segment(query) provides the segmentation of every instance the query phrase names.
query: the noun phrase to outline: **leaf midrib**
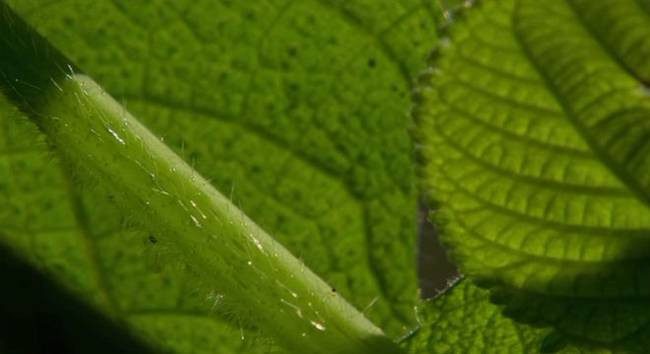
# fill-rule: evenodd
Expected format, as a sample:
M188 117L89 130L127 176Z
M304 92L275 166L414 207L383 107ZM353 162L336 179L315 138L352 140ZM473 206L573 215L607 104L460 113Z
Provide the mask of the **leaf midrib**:
M512 18L512 27L515 41L520 47L523 53L530 63L532 68L537 72L547 89L552 95L564 113L568 121L594 154L618 180L629 189L632 195L645 205L650 212L650 194L645 192L643 188L627 171L608 155L606 151L600 147L594 139L589 133L587 128L578 119L551 79L542 68L542 64L538 62L520 32L520 20L519 13L520 1L516 1L513 11ZM581 21L578 21L583 28L584 26ZM609 54L605 49L604 53ZM624 66L622 69L627 72ZM614 58L613 61L619 63Z
M572 0L565 0L567 6L571 11L573 16L584 30L594 39L597 44L608 56L613 61L629 76L642 85L648 87L650 83L640 77L631 66L628 65L604 39L600 37L596 31L589 25L584 17L576 7ZM643 10L643 9L638 2L633 0L632 2L639 7L639 12L647 15L647 12Z

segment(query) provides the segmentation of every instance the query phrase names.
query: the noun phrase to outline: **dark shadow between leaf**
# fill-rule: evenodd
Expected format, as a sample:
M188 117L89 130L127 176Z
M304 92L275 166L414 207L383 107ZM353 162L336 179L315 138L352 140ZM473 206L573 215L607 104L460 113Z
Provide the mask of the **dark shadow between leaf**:
M149 347L137 339L124 328L99 313L90 306L51 280L46 275L24 261L3 245L0 245L0 279L2 286L0 293L0 354L82 354L95 353L100 354L135 353L142 354L159 352Z
M433 223L429 219L430 210L426 206L424 202L421 201L419 211L419 238L418 253L419 283L421 292L420 296L425 299L432 298L436 296L447 289L451 283L460 276L458 269L447 257L446 252L439 239L438 231Z

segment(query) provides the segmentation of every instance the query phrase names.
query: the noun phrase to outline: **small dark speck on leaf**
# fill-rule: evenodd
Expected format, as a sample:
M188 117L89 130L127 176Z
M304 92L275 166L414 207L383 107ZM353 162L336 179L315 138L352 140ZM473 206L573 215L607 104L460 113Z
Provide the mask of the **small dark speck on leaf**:
M371 68L375 68L376 66L376 60L374 58L370 58L367 63L368 67Z
M156 237L152 235L149 235L148 240L151 244L156 244L158 241Z

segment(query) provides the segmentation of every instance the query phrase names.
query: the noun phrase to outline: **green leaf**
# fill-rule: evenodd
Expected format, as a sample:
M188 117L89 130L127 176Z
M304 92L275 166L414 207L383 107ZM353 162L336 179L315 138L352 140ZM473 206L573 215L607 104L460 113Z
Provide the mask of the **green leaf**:
M495 289L496 300L507 305L508 314L528 322L553 324L558 331L590 341L615 344L633 337L646 338L650 319L647 301L650 296L650 282L647 277L650 266L650 173L650 123L650 14L636 0L568 1L505 0L482 2L449 30L449 37L439 49L421 93L418 134L423 146L428 194L442 205L437 220L444 226L444 238L466 274Z
M612 350L592 345L586 346L577 346L568 339L550 329L536 328L521 324L502 315L500 307L490 302L489 292L474 285L468 280L460 280L437 298L425 301L418 307L419 328L409 337L403 343L409 354L459 354L482 353L486 354L553 353L561 354L618 353L643 352L643 345L620 347Z
M540 341L550 331L541 329L534 329L517 323L503 316L499 307L489 302L489 291L478 288L465 279L455 284L443 294L434 299L423 302L418 308L419 329L403 343L410 354L467 353L539 353Z
M416 202L405 111L409 104L410 77L417 72L435 38L431 16L436 11L417 1L294 2L159 2L59 1L54 3L10 1L42 33L132 110L221 190L231 190L237 204L350 300L394 335L410 324L416 295L415 254ZM176 270L184 265L167 265L173 250L153 236L127 227L106 198L78 188L71 172L54 162L34 129L3 101L2 117L3 143L2 175L6 176L1 202L12 207L2 213L0 222L8 231L7 242L76 292L155 342L174 352L201 352L216 347L223 353L244 348L239 327L228 331L212 312L218 312L220 294L199 292L190 280L200 269Z

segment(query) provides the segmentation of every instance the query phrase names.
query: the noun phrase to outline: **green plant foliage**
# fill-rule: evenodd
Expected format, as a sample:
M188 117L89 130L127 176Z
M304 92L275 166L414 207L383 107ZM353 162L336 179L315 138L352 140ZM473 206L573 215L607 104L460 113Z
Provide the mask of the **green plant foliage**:
M146 346L141 351L180 353L262 353L283 351L258 332L259 327L291 329L305 338L305 351L366 352L365 341L337 349L336 344L359 338L344 319L322 347L298 324L289 324L287 313L302 318L319 296L344 297L393 337L413 328L401 343L409 354L448 353L644 353L650 345L649 279L650 261L650 2L643 0L513 0L424 2L417 0L265 0L247 1L7 0L0 7L10 6L77 66L67 67L49 45L12 37L10 16L0 17L0 78L4 91L0 101L0 253L8 269L20 270L8 284L20 284L20 273L48 276L43 289L61 295L20 297L20 288L4 293L4 312L15 314L5 303L45 302L55 319L75 305L75 325L60 331L64 339L77 330L116 346ZM333 286L294 294L294 279L284 295L301 299L299 305L282 297L282 284L263 279L237 286L250 276L241 254L256 249L216 250L213 242L194 248L203 235L196 219L176 220L182 208L141 190L151 166L184 166L187 178L164 172L158 179L178 197L200 184L219 196L162 144L160 139L305 263L304 272L315 271ZM417 304L415 253L417 202L407 110L411 103L412 80L426 64L426 53L437 44L416 92L416 129L423 163L424 189L435 205L434 220L467 278L434 299ZM154 133L154 137L131 116L118 117L119 106L79 70L92 77ZM93 114L122 128L82 137L100 127ZM11 50L31 47L43 66ZM87 177L83 161L94 163L101 176ZM248 258L248 265L271 258L301 265L291 257ZM15 342L0 338L0 352L14 352ZM21 112L27 112L49 136L48 141ZM378 351L396 352L388 342L373 342ZM215 284L210 272L226 272L224 284ZM194 209L231 204L222 204L200 199ZM126 133L131 150L113 154L123 141ZM259 290L260 296L248 298L236 289ZM437 39L435 24L445 21L443 38ZM94 351L92 341L79 343L81 352ZM9 81L12 66L26 73ZM381 332L356 315L382 341ZM114 135L113 146L96 145ZM323 331L322 323L312 323L311 331ZM69 152L64 160L51 147ZM243 301L228 302L226 292ZM173 242L182 233L189 241ZM334 318L346 311L331 310Z
M650 174L650 124L650 15L639 0L553 0L483 1L449 29L449 39L442 40L420 94L418 135L423 147L427 193L442 206L436 218L443 227L443 237L466 274L494 289L495 300L506 305L506 313L526 322L552 324L558 332L573 338L615 346L633 339L640 341L648 337L650 285L647 275L650 267Z
M503 354L530 353L537 352L540 340L547 331L530 329L517 324L501 315L501 309L489 302L489 295L487 291L472 285L467 281L461 281L440 298L424 302L418 309L419 319L421 326L414 336L406 342L409 353L495 353Z
M417 1L198 2L70 1L9 1L9 3L66 55L97 80L221 190L230 191L235 202L359 308L394 336L412 322L412 306L416 298L415 251L416 199L410 155L411 143L406 133L411 77L423 66L425 54L435 41L433 17L437 10ZM141 216L130 214L125 221L107 196L97 195L94 185L79 186L79 179L49 152L42 138L17 110L1 100L0 201L7 206L0 215L4 241L89 302L168 352L198 353L218 348L219 352L251 351L247 324L229 330L218 318L220 295L195 284L202 270L169 263L175 250L156 236L129 226Z
M476 353L487 354L553 353L562 354L582 354L643 352L643 345L637 345L634 351L631 346L609 349L592 345L576 345L569 339L548 328L535 328L521 324L503 315L501 308L490 301L489 292L476 286L468 280L461 280L435 299L424 301L418 308L419 328L408 338L403 343L409 354L449 354L453 353L464 354Z

